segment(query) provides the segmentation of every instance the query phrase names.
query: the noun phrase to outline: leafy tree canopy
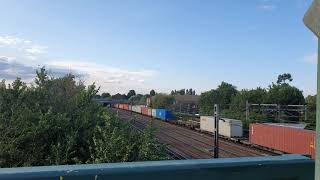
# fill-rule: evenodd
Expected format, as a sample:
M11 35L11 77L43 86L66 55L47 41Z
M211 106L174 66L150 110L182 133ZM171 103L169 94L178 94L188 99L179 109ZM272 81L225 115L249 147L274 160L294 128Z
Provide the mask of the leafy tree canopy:
M146 160L155 160L166 159L162 145L157 144L150 129L146 130L145 134L141 134L131 128L127 122L120 119L115 115L105 112L104 108L93 100L98 91L95 85L86 86L81 82L75 81L75 77L71 74L59 78L49 77L44 67L37 71L34 85L28 86L18 78L11 84L7 86L4 80L0 82L0 130L1 134L0 139L0 167L13 167L28 166L51 165L85 163L116 162Z
M305 104L305 100L302 91L297 88L286 83L282 84L273 84L269 86L269 90L268 91L265 103L275 104L286 105L303 105Z
M170 95L163 94L159 93L161 94L156 94L156 95L152 97L151 103L151 107L157 109L163 109L161 108L171 109L174 102L174 97Z
M196 95L196 91L191 88L189 89L183 89L176 91L178 90L173 90L171 91L171 95Z
M111 97L110 93L107 93L105 92L101 94L102 99L103 98L107 98Z
M282 84L287 82L285 81L289 81L289 82L293 81L293 79L290 73L283 73L285 74L281 74L279 75L277 80L277 84Z
M150 96L155 96L156 94L155 90L152 89L150 92Z
M129 99L131 97L136 95L136 94L135 90L130 90L127 94L127 99Z
M267 92L265 89L258 87L258 88L250 90L246 90L246 89L239 91L232 99L231 104L233 108L236 108L241 109L245 108L246 102L257 104L261 104L264 103L267 96Z
M116 93L118 94L112 95L112 99L115 100L119 100L126 101L127 100L127 96L124 94Z

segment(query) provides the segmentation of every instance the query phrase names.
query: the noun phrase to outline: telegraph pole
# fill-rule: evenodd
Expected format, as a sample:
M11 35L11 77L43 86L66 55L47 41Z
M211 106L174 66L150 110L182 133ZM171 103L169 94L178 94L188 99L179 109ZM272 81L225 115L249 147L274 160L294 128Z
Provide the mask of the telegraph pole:
M319 41L320 33L320 0L314 0L311 6L307 12L304 17L304 22L307 27L318 37L318 54L317 75L317 105L316 126L316 154L315 165L316 163L315 170L315 180L320 180L320 56L319 58L320 52L320 39Z
M220 117L219 112L219 108L218 104L215 104L214 107L214 158L219 158L219 123Z

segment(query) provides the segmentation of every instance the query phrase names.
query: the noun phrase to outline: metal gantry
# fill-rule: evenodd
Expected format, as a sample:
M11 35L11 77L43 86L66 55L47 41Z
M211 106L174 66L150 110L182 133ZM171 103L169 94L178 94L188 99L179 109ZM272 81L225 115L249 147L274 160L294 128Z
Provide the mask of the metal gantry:
M299 120L300 121L307 122L307 105L289 105L269 104L250 104L247 100L246 105L246 118L247 122L250 118L250 112L253 112L257 110L261 113L265 113L269 115L273 116L275 121L280 122L284 121L283 118L287 118L288 119L284 122L290 122L289 118L294 118ZM303 115L303 116L300 115L304 114Z

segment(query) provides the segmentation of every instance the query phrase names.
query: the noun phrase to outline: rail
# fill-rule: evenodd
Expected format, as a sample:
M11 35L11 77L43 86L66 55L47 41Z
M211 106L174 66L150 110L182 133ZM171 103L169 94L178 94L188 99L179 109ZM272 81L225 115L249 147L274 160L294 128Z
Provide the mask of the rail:
M262 157L240 158L219 159L201 160L158 161L146 162L121 163L103 164L81 165L46 166L42 167L8 168L0 169L0 180L128 180L143 179L164 180L162 179L189 180L193 179L202 180L217 180L222 179L226 180L233 179L257 179L262 180L279 179L310 180L314 178L314 161L306 157L299 155L283 155L285 156Z

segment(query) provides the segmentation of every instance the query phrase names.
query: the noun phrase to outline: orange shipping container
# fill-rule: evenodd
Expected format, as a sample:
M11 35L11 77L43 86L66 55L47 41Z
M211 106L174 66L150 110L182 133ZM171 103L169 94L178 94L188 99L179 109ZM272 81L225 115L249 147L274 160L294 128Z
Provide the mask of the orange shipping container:
M250 131L249 140L251 144L255 144L257 145L266 147L288 153L310 155L315 160L315 149L316 135L315 131L308 130L291 127L288 127L270 124L250 124Z
M123 104L123 109L128 110L129 110L129 105L127 104Z
M148 115L148 108L146 107L141 107L141 113L144 115Z

